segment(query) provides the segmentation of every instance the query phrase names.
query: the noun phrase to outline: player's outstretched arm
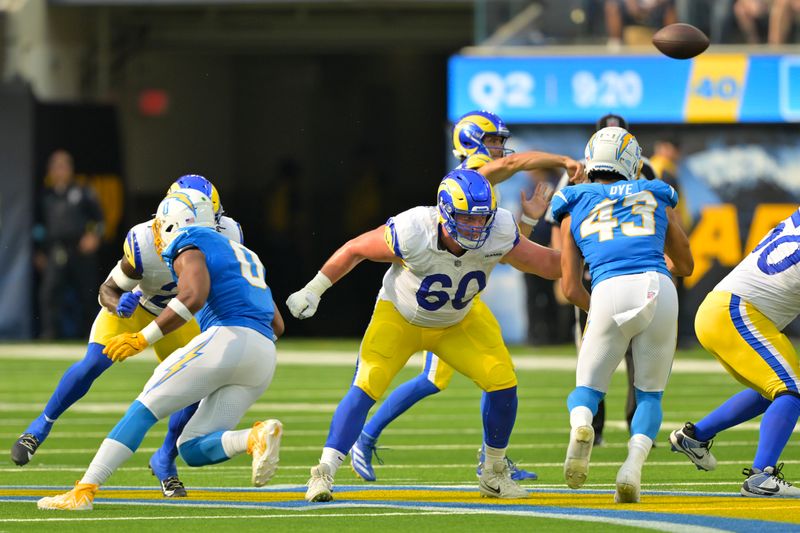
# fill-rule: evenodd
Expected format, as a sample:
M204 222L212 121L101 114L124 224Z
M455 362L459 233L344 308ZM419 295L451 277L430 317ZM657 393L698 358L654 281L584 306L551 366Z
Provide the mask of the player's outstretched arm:
M672 208L667 207L666 212L668 220L668 224L665 242L665 253L667 257L670 271L673 275L682 277L691 275L694 267L694 261L691 252L689 241L681 226L677 215Z
M315 277L302 289L292 294L287 300L287 306L294 317L301 319L309 318L314 315L322 295L325 291L351 271L357 264L366 259L376 262L390 262L399 260L388 245L384 236L387 227L383 225L347 242L334 253L325 263Z
M561 282L562 291L567 300L588 313L591 296L582 283L583 269L583 258L571 232L570 224L571 216L566 216L562 219L561 226L561 233L562 237L561 250L561 269L562 273Z
M130 317L135 310L141 293L131 293L142 277L124 256L112 270L104 283L100 285L98 299L100 305L110 312L124 318Z
M124 333L111 338L102 352L115 362L122 361L138 353L159 340L165 335L175 330L193 318L193 314L200 310L206 302L210 288L210 278L203 253L197 249L190 249L180 253L173 261L173 269L178 277L177 294L167 305L157 318L137 333Z
M561 276L560 256L560 252L540 245L532 242L524 236L520 236L519 243L509 252L504 257L502 262L507 263L519 270L526 273L537 275L543 278L552 280L557 279Z
M569 157L545 152L533 151L527 151L496 159L481 167L478 171L493 185L503 182L517 172L531 170L551 168L565 168L572 181L580 178L583 174L583 164Z

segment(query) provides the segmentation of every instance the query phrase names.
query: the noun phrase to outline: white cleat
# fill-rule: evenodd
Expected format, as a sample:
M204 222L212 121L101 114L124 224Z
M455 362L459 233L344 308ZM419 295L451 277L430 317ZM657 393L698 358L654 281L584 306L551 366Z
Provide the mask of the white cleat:
M247 453L252 455L252 469L251 482L256 488L266 485L275 474L278 466L280 445L282 434L282 425L280 421L273 419L260 422L256 422L248 436L248 442Z
M44 510L88 511L92 510L94 497L100 485L77 482L74 488L67 492L56 496L40 498L37 503L38 508Z
M510 478L511 473L506 461L498 461L493 464L490 469L486 464L482 464L481 474L479 480L479 490L482 497L498 498L505 499L514 499L529 498L529 493Z
M781 470L784 464L782 463L776 467L766 467L763 472L761 470L745 468L742 473L748 477L744 482L740 491L742 495L746 497L779 498L800 498L800 489L785 481Z
M616 484L615 503L638 503L640 500L641 470L631 465L626 461L619 470L616 479Z
M671 433L669 438L672 451L682 453L688 457L695 465L698 470L711 471L716 468L717 460L710 451L713 441L700 441L695 438L695 430L694 426L691 422L687 422L683 428L676 430Z
M564 475L568 486L573 489L577 489L583 486L587 478L590 458L594 440L594 429L590 425L578 427L572 430L570 436L570 441L568 446L566 459L564 465Z
M305 497L306 501L311 502L328 502L333 500L332 491L333 493L333 478L330 472L328 465L322 463L317 466L311 468L311 476L307 483L308 488Z

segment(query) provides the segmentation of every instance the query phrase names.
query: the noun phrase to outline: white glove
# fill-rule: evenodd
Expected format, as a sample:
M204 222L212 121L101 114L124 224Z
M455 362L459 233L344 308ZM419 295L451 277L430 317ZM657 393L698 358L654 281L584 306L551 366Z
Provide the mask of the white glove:
M320 271L304 288L290 295L286 303L291 313L295 318L304 319L312 317L315 313L320 302L323 293L332 286L330 279Z
M286 302L287 306L294 317L302 320L311 317L315 314L321 298L308 289L304 288L290 295Z

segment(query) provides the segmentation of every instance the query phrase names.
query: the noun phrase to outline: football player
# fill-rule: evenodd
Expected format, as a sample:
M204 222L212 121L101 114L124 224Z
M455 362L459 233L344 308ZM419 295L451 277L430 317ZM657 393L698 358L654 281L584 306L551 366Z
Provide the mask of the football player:
M463 115L455 124L452 137L454 155L461 160L458 169L476 169L493 185L503 182L518 172L543 168L564 168L567 175L575 179L582 179L583 169L582 164L568 157L544 152L532 151L515 154L505 146L511 134L504 122L494 113L476 110ZM442 391L448 386L453 375L453 368L431 352L427 350L422 372L416 377L398 386L381 405L372 418L368 421L351 451L351 466L358 476L367 481L375 481L376 477L373 465L373 456L381 463L380 458L376 456L377 441L383 430L395 419L424 398ZM547 209L551 192L540 182L531 197L520 194L523 211L519 225L521 234L527 236ZM537 479L536 473L519 468L509 460L512 478L516 480ZM479 453L477 473L480 477L480 466L483 462L482 449Z
M686 276L694 269L688 241L673 210L679 198L673 188L661 181L636 180L641 168L640 148L634 136L622 128L608 127L594 133L585 150L587 175L591 183L565 187L553 197L552 214L560 222L562 235L562 289L568 300L589 314L577 364L576 387L568 397L571 431L563 473L570 488L580 488L586 480L594 437L592 419L607 391L612 375L630 344L633 350L636 407L632 421L628 456L617 473L615 501L625 503L638 502L640 498L641 470L658 432L663 416L661 400L671 369L677 338L678 301L671 275ZM591 297L582 282L584 259L590 266L592 285ZM670 259L668 268L665 252Z
M486 305L476 297L485 287L494 266L502 260L523 271L554 279L560 276L558 252L537 245L520 235L512 214L496 207L496 198L489 182L475 170L458 169L446 175L438 188L437 206L413 208L389 219L386 224L353 239L337 250L308 285L288 297L287 305L293 316L303 319L314 315L323 293L364 259L393 263L385 275L375 308L361 345L353 384L335 411L319 465L312 468L305 500L317 502L332 500L333 477L358 437L369 410L387 389L392 379L414 352L431 350L455 370L472 379L486 394L482 403L485 454L480 483L480 493L486 497L523 498L529 494L512 479L504 454L513 428L517 406L517 381L510 355L503 342L499 325Z
M628 393L625 409L626 421L629 429L636 405L635 398L635 389L633 383L633 358L630 346L625 355L626 371L628 379ZM597 412L591 423L595 432L594 446L603 445L603 431L605 423L605 400L599 403ZM619 127L626 130L630 129L625 118L619 115L611 113L603 116L598 120L595 126L595 132L607 127ZM579 353L587 315L577 305L574 309L575 318L574 339L577 350ZM551 246L558 249L561 244L561 236L560 225L552 218L552 213L548 211L545 218L551 225ZM642 163L638 179L659 179L658 174L647 157L641 156ZM556 192L562 189L575 181L565 172L556 186ZM584 273L584 284L590 284L589 269L585 266ZM558 286L556 290L560 292Z
M137 332L123 332L106 341L103 351L111 361L118 362L136 354L193 320L196 312L202 333L160 363L141 393L102 444L81 480L67 493L38 500L39 509L90 510L97 490L137 449L147 432L158 420L198 402L197 411L183 430L178 441L180 455L191 467L215 464L246 452L252 455L252 483L260 487L270 480L277 468L282 425L278 420L257 421L251 429L233 431L246 411L261 395L271 382L276 362L274 339L283 333L283 323L264 278L264 268L257 255L240 244L238 239L230 239L217 232L211 200L201 193L190 189L180 189L168 195L160 204L153 225L155 248L177 281L177 293L156 318Z
M731 271L706 297L698 309L695 320L697 338L706 350L713 354L730 374L747 388L736 394L695 424L687 422L683 428L673 431L670 436L673 451L684 453L699 469L708 471L716 468L716 460L710 452L712 439L719 433L763 414L757 450L751 467L742 470L746 478L739 492L745 497L800 498L800 490L784 479L778 460L794 429L800 413L800 368L795 348L782 330L800 314L800 253L797 246L800 241L800 209L775 227L742 262Z
M94 381L111 366L112 361L102 353L107 341L120 333L138 331L153 321L165 308L176 293L177 287L169 270L156 250L153 229L154 220L137 224L128 232L124 245L124 256L113 269L99 291L99 301L102 307L96 318L91 331L86 355L65 372L41 415L33 421L12 447L12 459L19 467L27 464L40 445L44 442L57 419L73 404L86 394ZM178 477L175 462L178 452L175 442L197 406L190 406L170 419L167 435L162 446L150 459L150 468L160 481L162 493L165 497L186 497L186 490ZM207 179L198 175L184 175L174 182L168 192L183 188L195 189L212 199L217 231L229 238L242 243L241 227L236 221L224 215L217 190ZM197 322L191 320L152 345L160 362L177 349L184 346L200 332Z

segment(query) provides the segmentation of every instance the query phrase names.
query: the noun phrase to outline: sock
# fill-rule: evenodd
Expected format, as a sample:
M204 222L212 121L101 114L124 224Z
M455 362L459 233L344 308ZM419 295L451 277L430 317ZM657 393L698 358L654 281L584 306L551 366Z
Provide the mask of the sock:
M636 408L631 423L631 433L634 435L645 435L651 439L651 444L656 438L663 419L663 412L661 402L663 391L657 392L646 392L637 388L635 389L636 403Z
M247 451L247 444L251 429L241 430L226 431L222 434L221 443L225 454L229 459Z
M700 421L695 424L695 438L700 441L708 441L720 432L752 419L766 411L771 402L752 389L745 389L730 398Z
M352 386L337 407L332 419L325 447L337 450L345 457L357 439L363 426L370 408L374 405L375 401L357 386Z
M69 367L62 377L50 398L42 414L26 429L25 433L31 433L42 443L47 437L53 424L61 415L65 411L88 392L94 380L112 365L112 361L102 353L104 346L96 343L90 343L83 359Z
M381 405L377 411L364 427L363 432L376 440L384 429L395 419L415 404L426 397L440 392L440 389L427 379L427 375L423 373L397 387L386 399Z
M106 438L93 459L80 482L101 485L113 474L113 472L133 455L134 451L121 442L110 438Z
M490 466L497 462L501 462L505 459L506 453L506 448L495 448L488 445L484 443L484 448L485 458L484 463L486 467L492 467Z
M759 441L753 467L763 471L768 466L775 467L779 458L789 439L800 415L800 397L785 394L775 398L771 405L767 408L761 423Z
M570 394L567 399L567 406L569 411L572 412L575 407L582 406L588 407L593 417L597 412L600 401L604 398L605 393L583 386L577 386ZM590 421L582 425L590 425L591 419Z
M222 442L223 431L219 431L210 434L195 438L183 443L179 447L180 455L189 466L196 467L219 463L228 460L231 456L227 455Z
M505 449L508 445L515 421L518 403L516 386L510 388L486 393L482 399L482 414L484 430L484 441L487 447Z
M328 466L330 470L330 475L334 476L339 468L342 464L346 456L347 455L336 449L325 446L320 459L320 463Z
M628 444L628 454L626 462L637 466L640 471L652 447L653 441L649 436L637 433L630 438Z
M177 442L184 428L196 411L199 404L198 402L172 414L169 419L168 430L162 445L151 457L150 464L156 476L160 480L164 480L170 477L177 475L177 469L175 461L179 453Z
M570 425L571 429L575 429L579 427L591 425L592 419L592 412L588 407L582 406L575 406L570 412Z
M139 400L135 400L131 405L123 417L108 435L107 439L111 439L123 444L132 452L136 451L147 432L157 421L156 416L143 404Z

